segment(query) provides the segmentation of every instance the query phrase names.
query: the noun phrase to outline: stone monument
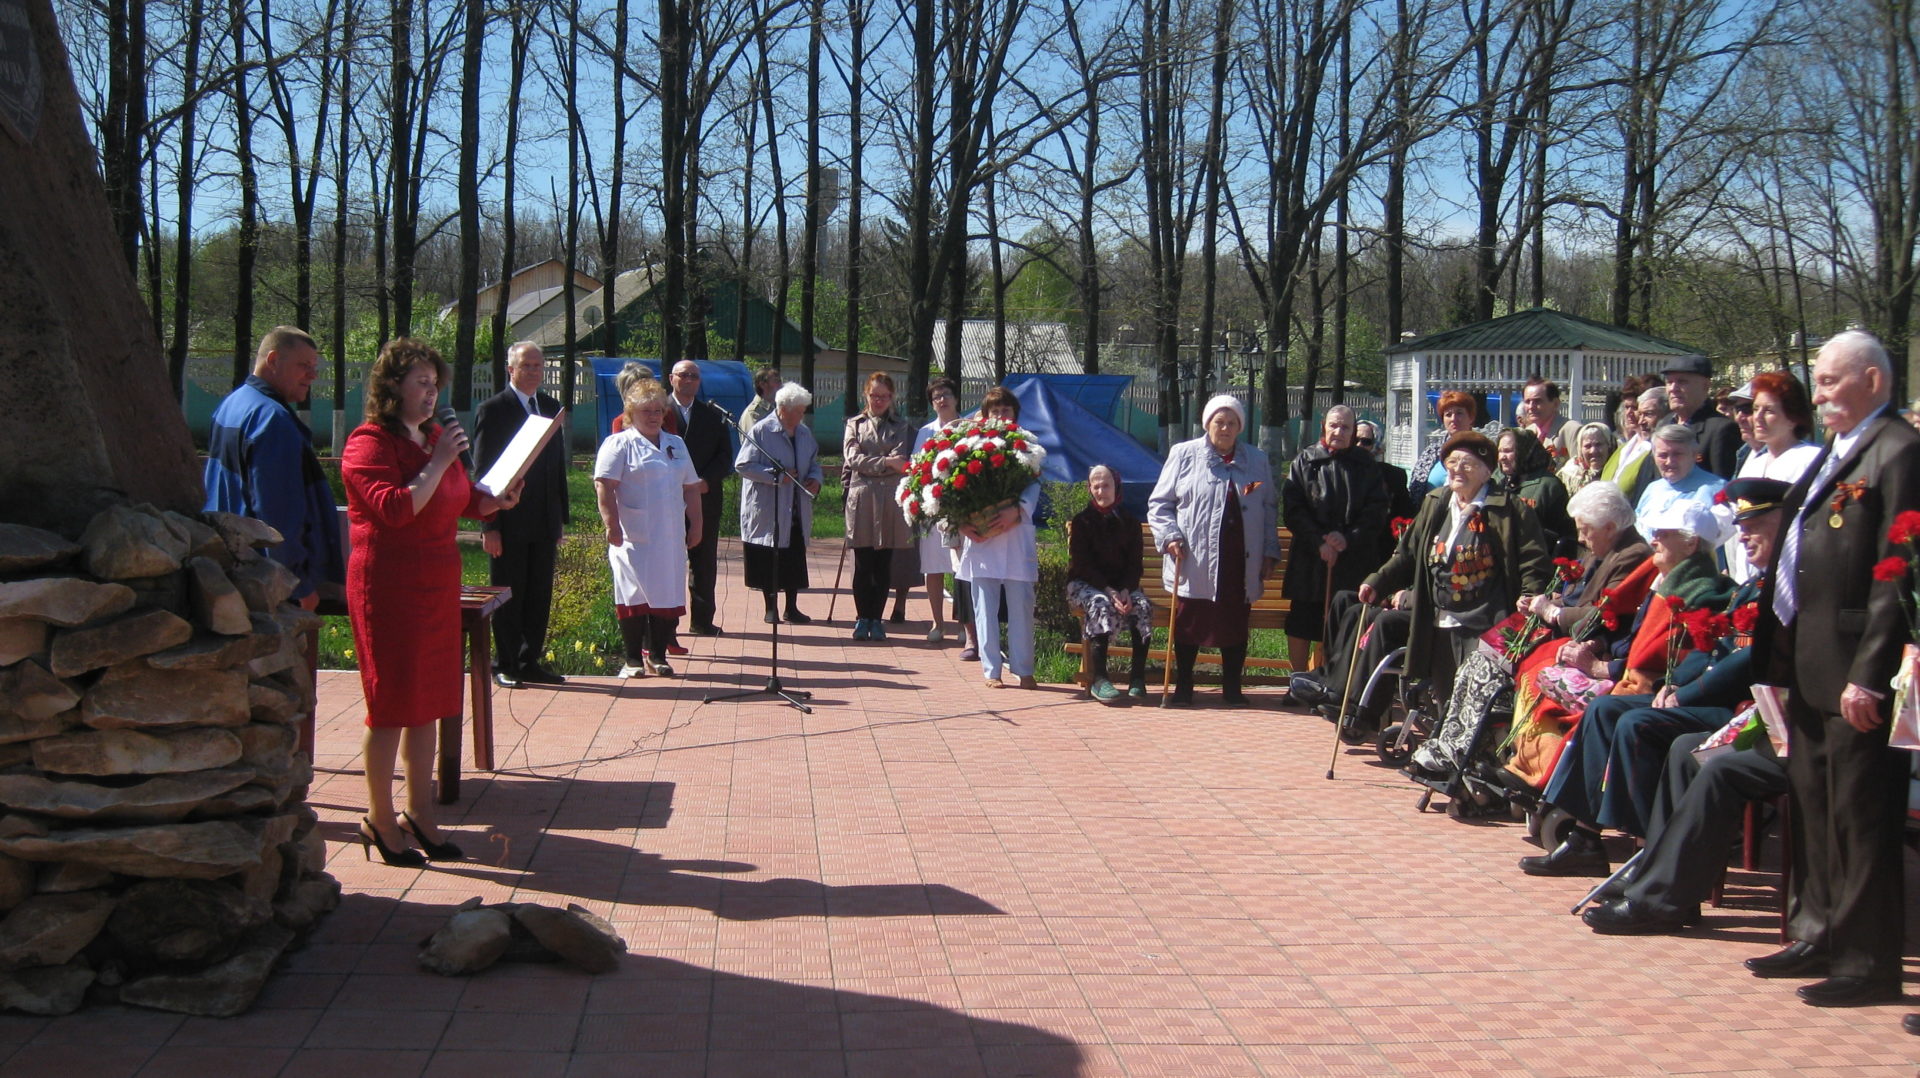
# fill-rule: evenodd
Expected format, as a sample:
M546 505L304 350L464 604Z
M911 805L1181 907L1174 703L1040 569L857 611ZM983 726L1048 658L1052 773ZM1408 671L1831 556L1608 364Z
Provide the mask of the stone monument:
M293 575L260 553L280 537L257 520L198 512L203 500L194 451L139 295L110 226L104 193L49 0L0 0L0 386L9 391L0 432L0 1009L60 1015L95 999L207 1015L236 1014L250 1006L280 956L338 899L338 884L324 872L325 845L304 799L312 768L297 746L297 725L313 704L304 643L319 621L288 602Z

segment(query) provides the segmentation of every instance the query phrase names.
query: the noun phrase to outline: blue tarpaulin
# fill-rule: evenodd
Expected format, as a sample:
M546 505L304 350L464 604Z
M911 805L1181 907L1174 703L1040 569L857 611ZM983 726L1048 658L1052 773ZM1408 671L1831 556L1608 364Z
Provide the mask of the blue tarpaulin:
M1048 454L1042 470L1045 481L1084 482L1091 466L1104 463L1117 471L1122 480L1121 501L1136 518L1145 521L1148 497L1161 472L1161 460L1126 433L1053 388L1048 378L1033 377L1014 383L1010 378L1008 387L1021 403L1021 425L1035 435Z
M754 398L751 370L743 363L736 361L698 360L703 382L698 397L711 401L737 417ZM610 434L612 421L623 410L615 385L616 376L629 363L638 363L646 367L655 378L661 378L660 361L656 358L630 358L617 357L591 359L596 384L597 426L599 438L603 439ZM733 433L736 447L738 446L737 428Z
M1011 390L1028 381L1040 381L1050 386L1058 396L1071 400L1093 415L1111 423L1117 423L1120 404L1134 377L1130 375L1107 375L1018 373L1009 375L1004 384Z

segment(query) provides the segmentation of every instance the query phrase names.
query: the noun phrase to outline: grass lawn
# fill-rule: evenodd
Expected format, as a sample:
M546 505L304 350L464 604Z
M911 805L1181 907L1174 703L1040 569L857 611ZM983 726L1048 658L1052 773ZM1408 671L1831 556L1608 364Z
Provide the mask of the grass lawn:
M591 476L591 458L577 458L568 474L572 518L557 557L554 600L549 630L549 660L556 672L573 675L612 675L621 665L620 643L612 608L611 585ZM1066 556L1064 528L1052 524L1039 531L1041 578L1037 589L1036 678L1045 683L1071 683L1079 669L1079 658L1062 650L1066 640L1079 638L1079 622L1066 612L1064 597ZM827 478L815 505L812 536L814 540L837 540L845 536L844 499L836 460L822 459ZM322 668L357 669L350 626L346 617L328 617L319 643ZM474 585L487 583L489 560L476 542L462 544L463 580ZM1271 630L1254 630L1250 644L1250 655L1281 657L1286 653L1284 634ZM1084 503L1084 492L1074 484L1049 484L1049 496L1067 518ZM720 530L724 537L738 537L738 484L729 482ZM915 588L911 611L924 612L924 590ZM1165 647L1165 630L1157 630L1154 647ZM1124 679L1124 662L1112 671ZM335 473L336 497L344 504ZM1158 684L1157 667L1149 675Z

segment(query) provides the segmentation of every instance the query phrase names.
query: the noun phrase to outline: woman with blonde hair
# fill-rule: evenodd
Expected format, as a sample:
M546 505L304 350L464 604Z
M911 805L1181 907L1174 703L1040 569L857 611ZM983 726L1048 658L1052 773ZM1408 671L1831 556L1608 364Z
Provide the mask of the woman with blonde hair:
M597 501L604 528L613 580L616 617L623 643L622 679L650 673L670 677L674 673L666 658L675 624L687 606L687 550L701 541L700 491L704 489L683 439L664 430L668 393L659 381L644 376L631 381L623 394L625 428L603 441L595 459L594 476Z
M912 428L891 409L895 393L893 380L886 372L874 371L865 382L866 410L846 420L843 443L846 542L853 551L854 566L852 588L856 617L853 639L886 639L884 615L892 580L892 562L896 552L913 546L912 531L893 494L911 459Z
M367 709L363 757L370 806L358 829L364 851L376 848L386 864L416 868L427 860L460 860L465 854L436 827L433 770L439 720L459 721L462 710L462 651L459 600L462 561L455 541L458 518L486 518L519 502L519 483L496 497L474 487L460 459L469 439L457 423L443 428L433 418L449 367L436 350L421 340L400 338L385 343L368 374L364 424L349 434L340 461L352 538L347 578L347 601ZM396 816L392 790L397 755L404 759L408 807Z

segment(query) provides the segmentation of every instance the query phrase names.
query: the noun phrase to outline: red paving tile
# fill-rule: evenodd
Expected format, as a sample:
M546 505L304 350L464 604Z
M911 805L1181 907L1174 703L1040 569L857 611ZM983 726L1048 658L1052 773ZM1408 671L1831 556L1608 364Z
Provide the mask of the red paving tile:
M1920 1043L1897 1030L1903 1005L1826 1012L1798 1005L1788 983L1753 980L1737 964L1776 945L1772 876L1735 872L1731 903L1683 938L1597 938L1564 912L1584 885L1522 876L1512 862L1532 849L1505 821L1469 826L1412 810L1417 792L1357 750L1342 755L1336 782L1323 779L1327 726L1274 703L1242 713L1098 708L1064 689L988 692L954 645L927 646L913 627L884 643L856 644L825 621L782 636L790 683L818 692L812 717L761 700L702 706L702 695L764 678L756 598L730 582L721 590L728 637L695 640L676 680L580 678L556 690L495 692L498 773L468 773L444 821L477 856L467 864L403 871L365 860L349 842L360 802L358 679L324 674L314 803L346 898L243 1018L217 1021L106 1007L59 1020L0 1016L0 1075L165 1075L836 1076L1370 1075L1913 1074ZM507 965L465 980L420 972L416 944L472 895L489 901L577 902L614 922L632 949L617 972L595 978L554 966ZM831 579L833 549L816 550L815 579Z

